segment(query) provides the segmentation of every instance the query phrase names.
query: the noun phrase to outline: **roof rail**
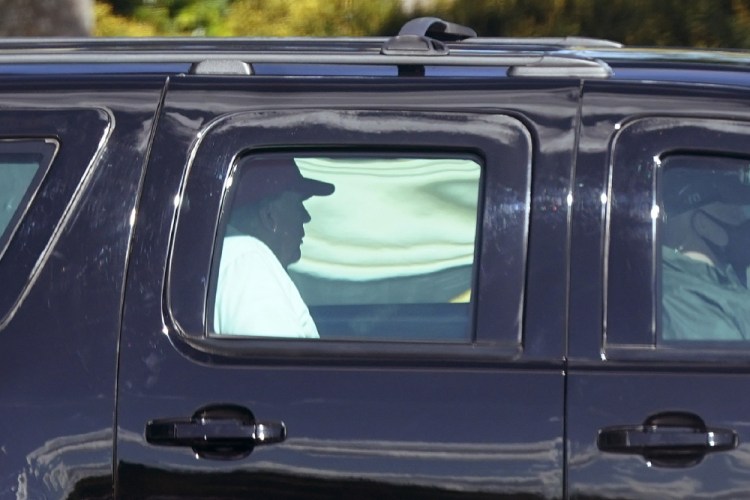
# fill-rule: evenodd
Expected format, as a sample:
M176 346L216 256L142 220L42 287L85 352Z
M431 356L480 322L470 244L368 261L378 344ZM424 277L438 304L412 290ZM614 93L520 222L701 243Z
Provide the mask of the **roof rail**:
M399 31L398 35L413 35L430 38L444 42L456 42L505 45L528 45L551 46L561 48L620 48L624 45L613 40L576 36L554 37L486 37L478 38L476 31L471 28L435 17L419 17L406 22Z
M546 46L558 48L620 48L625 46L622 43L606 39L593 38L576 36L566 36L564 37L486 37L474 39L466 39L461 41L464 43L474 43L490 45L517 45Z
M419 68L433 65L448 66L507 67L507 76L521 77L609 78L613 72L607 63L599 59L566 54L521 53L517 54L493 54L439 55L428 47L424 53L414 53L394 51L388 54L354 52L350 53L332 52L301 53L297 52L239 51L203 51L181 52L157 50L132 53L114 50L104 50L92 52L82 52L0 53L0 64L168 64L185 63L193 65L189 73L209 75L229 74L236 75L252 75L254 64L388 65L403 66L405 70L402 74L415 76L420 73Z
M386 40L381 49L381 54L386 55L439 55L444 56L450 53L446 46L441 42L430 37L407 34L408 35L399 35Z
M420 17L406 22L399 31L398 35L414 35L426 37L445 42L458 41L477 37L477 33L471 28L454 23L448 22L436 17Z

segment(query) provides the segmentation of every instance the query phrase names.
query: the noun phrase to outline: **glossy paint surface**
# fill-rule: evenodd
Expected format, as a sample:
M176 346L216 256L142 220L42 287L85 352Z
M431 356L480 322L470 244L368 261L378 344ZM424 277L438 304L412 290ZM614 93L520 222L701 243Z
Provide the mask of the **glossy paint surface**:
M611 81L504 78L502 72L451 67L445 77L395 78L369 67L317 77L185 77L188 65L164 67L172 76L128 76L126 67L110 72L102 65L9 66L0 88L0 139L55 138L61 151L0 262L0 362L4 368L0 392L0 498L349 498L744 498L748 491L748 350L660 349L654 342L653 235L647 186L620 175L666 152L687 150L750 156L745 137L750 118L749 82L737 58L631 52L596 51L616 70ZM227 165L244 147L337 147L422 147L471 149L496 171L484 185L475 344L323 343L208 339L203 337L210 250ZM231 460L208 459L185 447L148 444L145 428L153 419L185 419L207 405L240 405L260 420L284 423L289 434L283 443L256 447L249 455ZM597 448L598 432L612 426L637 425L664 411L698 415L709 427L736 431L740 445L732 451L707 454L696 462L664 467L639 455L606 453ZM378 139L339 123L346 114L374 124ZM470 132L466 124L489 123L485 130ZM509 133L492 137L491 128L500 125ZM270 73L295 73L277 64Z
M328 144L377 148L421 145L433 149L471 145L480 153L491 147L481 136L493 137L492 126L464 132L461 123L487 119L487 112L507 116L506 126L530 129L528 136L549 138L546 148L530 147L542 177L558 182L543 190L546 210L531 214L533 227L544 226L550 238L565 238L564 190L569 168L578 90L566 84L456 86L454 82L412 85L393 81L392 89L353 82L335 85L271 80L268 84L239 85L188 78L170 85L144 188L135 238L130 283L140 286L127 291L120 370L118 457L118 492L125 498L156 498L167 493L175 480L198 496L227 498L256 494L298 499L312 494L375 497L384 495L423 498L471 498L498 497L559 498L563 495L562 426L563 395L561 323L555 313L529 320L521 343L517 337L519 313L504 314L498 295L516 300L524 294L522 280L499 281L502 253L494 255L493 245L502 245L500 228L509 228L526 218L522 204L505 202L501 185L491 179L511 179L514 170L526 175L527 164L503 163L497 154L488 160L488 187L485 195L484 236L486 246L481 256L497 255L481 261L479 308L487 307L476 329L478 339L504 339L504 327L511 330L491 356L460 355L469 346L324 343L320 341L200 340L200 314L191 319L205 296L205 285L167 287L169 229L175 222L174 195L178 193L189 159L188 152L202 129L226 116L236 117L234 128L244 136L245 144L215 140L214 128L208 130L190 168L185 202L196 214L180 209L171 263L183 270L181 250L196 254L184 261L209 270L200 247L212 247L212 231L189 234L181 244L184 231L198 228L206 206L218 211L219 199L200 201L190 197L192 176L206 177L199 184L211 193L211 174L220 175L240 149L278 143L286 147ZM289 434L284 443L256 448L248 457L230 461L200 459L188 448L154 446L143 441L143 429L151 419L190 416L198 407L225 402L248 408L260 420L282 420ZM306 116L335 107L353 117L367 103L368 112L358 122L379 126L378 136L368 142L367 135L324 125L305 131L293 114ZM563 286L528 290L532 297L543 294L548 308L562 312ZM564 257L558 252L548 264L553 272L563 272ZM277 127L272 135L257 126L258 115ZM493 141L513 145L512 136L499 130ZM431 140L417 128L410 132L409 122L431 129ZM451 127L440 123L452 114L462 118ZM529 188L522 182L515 188L521 200ZM452 145L450 135L441 136L443 130L460 131ZM473 350L480 354L486 347L477 342ZM412 353L409 357L394 355L399 349ZM181 335L175 318L188 330ZM533 299L527 310L542 306ZM253 112L250 123L241 113ZM508 241L508 259L515 256ZM392 110L399 110L400 126ZM523 258L540 258L534 252ZM514 252L524 253L525 243Z
M160 90L160 82L132 80L128 92L117 91L110 82L66 84L62 82L41 84L21 81L0 85L0 135L4 138L55 137L60 143L60 152L1 261L3 315L0 328L0 361L3 373L0 389L0 408L4 416L1 428L0 491L1 498L112 498L112 470L116 359L123 282L131 227L129 218L135 205L141 173Z
M656 158L673 151L712 154L746 155L748 150L746 135L750 110L747 90L733 91L665 84L640 85L611 83L586 85L583 100L583 124L577 168L573 210L573 253L571 257L571 307L569 339L567 422L568 436L568 491L571 498L742 498L750 489L750 477L744 473L750 427L747 415L747 352L657 347L653 327L657 299L653 257L655 241L651 218L653 181L644 176ZM640 425L650 416L669 411L695 415L708 426L736 431L740 444L735 450L705 454L696 465L685 459L668 468L637 454L608 453L597 449L597 436L601 429L619 425Z

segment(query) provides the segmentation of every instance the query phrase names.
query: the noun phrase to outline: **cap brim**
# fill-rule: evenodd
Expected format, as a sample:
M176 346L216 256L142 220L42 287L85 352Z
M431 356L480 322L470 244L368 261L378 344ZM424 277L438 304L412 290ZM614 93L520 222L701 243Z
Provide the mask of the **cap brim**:
M295 191L300 192L305 198L309 198L313 196L329 196L335 191L335 187L333 184L317 180L307 178L303 178L299 184L295 187Z

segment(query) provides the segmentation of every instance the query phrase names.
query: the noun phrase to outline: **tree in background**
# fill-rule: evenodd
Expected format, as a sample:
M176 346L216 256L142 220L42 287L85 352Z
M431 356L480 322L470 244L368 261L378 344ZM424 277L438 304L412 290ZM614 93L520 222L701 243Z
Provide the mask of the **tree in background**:
M226 33L230 35L287 36L357 36L381 34L384 28L403 18L400 0L359 1L353 0L296 0L292 2L285 0L235 0L231 5L228 12L229 16L225 25Z
M750 0L360 0L96 0L96 35L124 35L295 36L332 36L393 35L409 17L435 16L472 27L482 36L556 36L575 35L611 39L630 45L643 45L750 48ZM0 0L0 5L4 2L32 2L45 0ZM412 4L414 11L407 13L401 8Z
M0 0L0 36L84 36L93 33L100 36L332 36L394 35L407 19L420 16L435 16L472 27L482 36L555 36L576 35L610 39L633 45L750 48L750 0Z
M576 35L610 39L633 45L716 47L750 47L750 0L508 0L434 0L429 8L417 8L414 15L432 15L436 12L455 22L471 26L482 36L555 36Z
M219 36L223 34L223 26L227 18L227 8L232 0L96 0L96 22L95 35L100 36Z
M138 37L157 36L157 30L155 26L149 23L140 21L115 13L112 5L102 2L97 2L94 9L95 17L95 25L94 34L98 36L117 36Z
M401 8L401 0L166 0L97 0L97 23L96 34L102 36L113 36L128 34L139 30L138 26L150 26L154 33L162 35L252 36L356 36L376 34L383 34L382 29L397 30L406 17ZM124 33L116 33L119 28Z

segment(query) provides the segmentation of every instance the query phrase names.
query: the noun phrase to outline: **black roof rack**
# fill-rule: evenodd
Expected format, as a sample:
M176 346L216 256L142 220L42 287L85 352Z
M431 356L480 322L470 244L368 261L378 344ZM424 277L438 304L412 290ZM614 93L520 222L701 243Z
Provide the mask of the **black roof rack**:
M159 44L152 46L144 46L137 50L123 51L104 46L98 47L89 45L86 40L81 40L85 49L12 50L0 42L0 64L162 64L185 63L194 65L193 70L196 74L252 74L252 64L295 64L424 66L508 67L508 76L532 76L592 78L606 78L612 75L611 68L603 61L570 53L520 52L510 52L454 54L440 51L435 44L426 45L424 51L396 50L394 46L383 52L376 46L359 50L340 50L335 47L326 50L320 47L314 51L297 51L284 46L269 47L266 43L257 48L251 43L246 44L243 51L240 47L227 48L211 44L202 46L194 40L191 47L164 46ZM412 71L403 74L419 74Z
M583 45L588 48L593 47L620 47L619 43L603 40L576 37L527 39L519 38L509 38L493 39L494 43L489 43L484 39L477 39L477 34L473 29L434 17L422 17L406 22L397 36L387 39L382 46L381 54L387 56L402 56L438 58L440 64L445 64L452 51L444 42L453 42L452 47L459 47L455 51L468 60L479 60L471 58L469 50L463 50L462 43L478 42L488 49L496 51L501 48L524 46L528 50L545 51L552 47L556 49ZM516 59L509 65L508 76L535 76L594 77L605 78L611 76L611 70L605 63L591 59L584 59L570 54L566 57L544 55L536 60L519 64L521 60ZM405 63L397 63L400 76L423 76L425 72L424 63L413 59ZM503 65L496 56L494 66ZM474 50L476 56L482 56L479 50ZM482 49L476 45L470 49ZM436 62L432 59L427 64Z
M471 28L444 20L436 17L420 17L406 22L399 31L398 35L415 35L425 37L444 42L479 43L489 45L505 45L509 46L520 45L540 45L561 48L617 48L624 47L621 43L605 39L575 36L555 37L488 37L478 38L476 31Z
M435 17L421 17L409 21L403 25L399 32L399 36L404 35L412 35L423 36L442 41L457 41L477 37L477 33L473 29L457 24L445 21Z

